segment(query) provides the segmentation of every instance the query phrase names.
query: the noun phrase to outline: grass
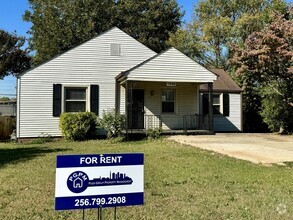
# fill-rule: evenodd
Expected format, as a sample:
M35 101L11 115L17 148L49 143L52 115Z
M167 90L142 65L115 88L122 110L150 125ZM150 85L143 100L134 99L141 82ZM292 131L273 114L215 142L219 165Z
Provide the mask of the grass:
M119 143L114 143L106 140L82 142L55 142L40 144L26 144L0 143L0 219L82 219L82 211L54 211L54 198L56 155L65 154L109 153L128 152L143 152L145 156L145 206L118 208L117 219L202 219L292 219L293 213L293 166L276 166L266 167L235 159L162 139L157 141L142 141ZM85 215L86 219L97 219L97 210L86 210ZM103 219L113 219L113 209L110 208L103 211Z

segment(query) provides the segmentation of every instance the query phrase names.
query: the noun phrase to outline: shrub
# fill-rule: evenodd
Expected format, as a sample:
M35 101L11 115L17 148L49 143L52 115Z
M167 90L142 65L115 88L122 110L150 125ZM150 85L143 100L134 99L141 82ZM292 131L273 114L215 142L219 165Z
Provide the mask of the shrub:
M110 138L121 136L122 130L124 128L125 122L125 116L118 113L116 113L114 109L109 110L111 111L106 112L104 111L101 119L99 119L99 125L107 131L107 137Z
M61 130L62 134L62 135L66 140L70 140L79 141L88 139L92 138L95 134L97 117L94 113L90 112L82 112L80 113L62 113L60 117L60 121L59 126Z
M155 128L153 129L147 129L146 134L146 135L148 138L149 139L156 139L160 138L162 131L162 129L160 128Z

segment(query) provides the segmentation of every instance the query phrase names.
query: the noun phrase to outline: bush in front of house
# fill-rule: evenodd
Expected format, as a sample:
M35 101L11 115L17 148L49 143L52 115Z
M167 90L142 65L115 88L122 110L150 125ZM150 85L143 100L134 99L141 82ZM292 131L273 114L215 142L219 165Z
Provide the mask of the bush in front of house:
M108 111L104 111L103 114L102 118L101 119L100 118L98 123L100 127L101 127L107 131L107 136L110 140L110 138L120 137L124 128L125 124L125 116L120 114L121 113L116 113L114 109L112 109Z
M92 138L95 134L96 128L97 117L94 113L90 112L82 112L78 113L62 113L60 117L59 127L60 127L62 134L63 137L67 140L79 141L88 139Z
M153 128L155 129L149 128L151 129L147 129L146 134L147 137L149 137L147 138L151 140L160 138L162 133L162 129L160 128Z

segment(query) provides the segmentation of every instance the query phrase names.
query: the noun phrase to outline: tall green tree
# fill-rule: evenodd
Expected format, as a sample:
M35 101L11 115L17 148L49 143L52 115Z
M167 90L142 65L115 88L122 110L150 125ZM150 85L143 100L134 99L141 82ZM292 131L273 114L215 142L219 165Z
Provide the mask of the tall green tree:
M26 11L24 15L24 21L32 22L32 26L29 32L32 36L29 42L30 48L36 51L35 63L39 63L65 51L74 46L114 26L116 26L155 51L159 52L163 50L167 47L166 41L168 40L170 33L175 33L180 23L181 17L180 8L175 0L156 0L144 1L122 0L52 0L48 1L38 0L29 0L30 10Z
M271 24L265 27L262 31L252 33L246 40L243 47L237 46L233 47L235 52L231 62L238 66L236 74L249 78L249 82L251 82L260 89L260 94L262 97L262 107L261 114L271 130L275 131L277 127L280 131L291 130L293 129L293 50L293 22L291 19L287 20L284 15L275 15ZM287 13L288 17L292 17L293 11L292 9Z
M194 19L189 27L194 29L187 28L183 28L185 35L189 35L191 33L196 33L199 40L198 42L192 42L200 48L204 48L205 58L204 62L206 66L211 67L223 68L227 69L226 60L232 56L232 52L229 45L232 43L243 44L245 39L253 32L261 30L265 24L269 23L270 19L269 15L274 11L279 11L283 12L287 6L284 0L237 0L239 1L231 0L204 0L199 2L195 5L194 14ZM182 38L182 33L178 32L178 39ZM189 38L191 41L195 39Z
M51 0L47 1L39 0L29 0L30 10L25 11L23 18L25 21L33 23L28 33L31 35L29 42L30 49L36 52L33 62L37 64L49 59L56 55L61 53L103 31L113 26L113 22L111 19L112 14L114 14L114 1L110 0L99 1L91 0Z
M170 37L168 41L168 45L175 47L183 53L197 62L203 65L205 65L208 58L206 54L206 49L205 45L201 42L200 35L198 31L198 27L197 25L193 23L194 24L187 24L185 28L181 28L179 29L174 33L170 34Z
M182 15L180 11L180 8L175 0L154 0L144 1L122 0L118 0L117 3L117 22L115 22L115 25L123 30L156 52L160 52L168 47L167 43L166 43L169 38L170 34L175 33L181 23L180 18L181 20Z
M16 75L29 68L30 66L30 57L27 50L23 50L22 47L25 43L25 39L21 37L19 37L15 34L11 34L3 30L0 30L0 79L2 79L6 76L12 74L12 75Z

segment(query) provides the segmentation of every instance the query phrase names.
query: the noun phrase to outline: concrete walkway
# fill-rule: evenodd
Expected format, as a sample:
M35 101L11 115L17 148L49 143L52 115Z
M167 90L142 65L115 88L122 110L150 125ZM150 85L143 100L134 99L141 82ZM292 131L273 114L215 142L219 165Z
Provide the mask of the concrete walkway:
M288 161L293 161L293 136L283 136L275 134L256 134L234 133L225 134L219 133L215 135L206 135L186 136L182 135L178 136L172 136L168 138L184 144L185 144L216 152L240 159L250 161L254 163L280 163Z

